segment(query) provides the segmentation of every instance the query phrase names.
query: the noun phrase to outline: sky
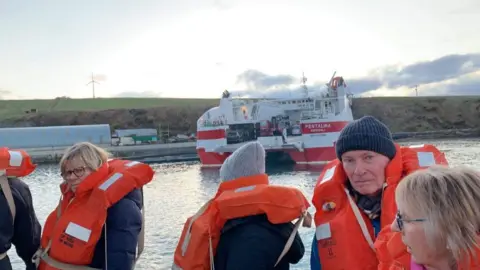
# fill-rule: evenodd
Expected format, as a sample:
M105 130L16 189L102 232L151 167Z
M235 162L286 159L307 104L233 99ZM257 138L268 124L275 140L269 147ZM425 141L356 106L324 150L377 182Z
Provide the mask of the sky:
M480 95L480 24L477 19L480 15L480 0L411 0L395 1L373 0L295 0L136 0L89 0L75 1L53 0L32 0L18 1L0 0L0 99L45 99L63 96L74 98L89 98L93 96L91 84L87 85L94 73L96 97L169 97L218 98L225 89L244 95L278 94L299 89L303 72L311 89L322 89L334 72L345 79L349 91L360 96L402 96L415 95L415 85L419 95Z

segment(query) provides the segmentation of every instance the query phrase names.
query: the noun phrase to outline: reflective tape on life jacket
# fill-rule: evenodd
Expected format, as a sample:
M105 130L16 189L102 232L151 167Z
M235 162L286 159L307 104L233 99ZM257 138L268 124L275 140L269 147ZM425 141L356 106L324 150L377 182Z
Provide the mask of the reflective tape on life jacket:
M397 153L387 166L385 170L386 181L383 187L382 198L382 209L380 218L381 228L386 228L380 231L375 239L375 232L370 219L359 208L347 189L345 184L348 179L341 163L338 159L327 164L320 175L316 185L312 202L316 209L315 217L317 245L321 264L326 269L350 269L354 270L375 269L387 269L394 264L408 268L410 258L404 245L398 253L392 259L387 247L388 243L395 235L388 229L393 221L397 210L394 198L396 187L403 177L419 169L426 168L433 165L448 165L444 154L432 145L427 145L408 147L402 147L396 145Z
M12 223L14 222L16 214L16 208L12 193L11 188L9 184L8 179L6 175L0 175L0 188L2 191L6 199L12 218ZM0 173L4 173L5 172L0 172Z
M72 199L66 208L62 209L62 200L58 205L56 211L52 212L47 219L42 237L41 247L32 259L38 266L39 270L62 269L94 269L84 266L91 264L92 256L103 229L106 236L108 232L105 225L108 208L117 202L135 189L141 188L153 179L154 171L149 165L135 161L111 160L87 177L99 177L99 184L90 193L90 195ZM136 263L142 254L144 247L144 208L142 205L142 227L139 235ZM108 241L107 236L104 241Z
M265 214L271 223L286 223L298 219L294 229L276 263L272 268L286 255L292 244L299 227L302 222L304 226L310 226L311 218L307 211L309 204L307 200L299 190L294 188L269 185L267 174L240 178L222 183L215 197L202 206L197 213L187 219L175 251L172 269L213 269L214 257L222 229L227 220L254 215Z

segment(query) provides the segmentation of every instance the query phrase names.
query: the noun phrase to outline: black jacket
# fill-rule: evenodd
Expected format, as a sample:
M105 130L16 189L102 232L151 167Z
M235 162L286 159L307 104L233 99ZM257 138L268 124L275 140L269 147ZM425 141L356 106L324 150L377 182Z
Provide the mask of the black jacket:
M2 190L0 193L0 254L8 251L13 243L19 257L25 262L27 270L31 270L36 269L34 264L31 262L31 258L40 246L41 231L41 227L35 213L32 201L32 197L28 185L19 179L13 178L9 178L9 183L11 188L16 210L15 220L12 227L12 218L10 210ZM10 263L8 257L0 261L0 269L11 269Z
M93 259L89 267L112 270L131 270L135 260L136 254L136 250L139 238L142 222L141 210L143 197L140 189L135 189L109 208L106 221L107 233L107 261L108 267L105 266L105 230L102 230L102 235L96 245Z
M295 264L299 262L304 254L304 245L297 232L297 234L289 251L275 269L274 266L294 228L293 223L275 224L270 223L265 215L258 215L249 217L230 220L224 226L216 252L215 257L215 270L267 270L271 269L286 270L290 269L290 264Z

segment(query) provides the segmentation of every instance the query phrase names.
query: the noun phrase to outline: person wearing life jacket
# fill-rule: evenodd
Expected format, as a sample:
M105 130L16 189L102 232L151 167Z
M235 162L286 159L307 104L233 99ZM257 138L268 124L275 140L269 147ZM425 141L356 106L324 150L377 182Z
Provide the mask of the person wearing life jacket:
M33 259L40 270L63 269L133 269L143 250L144 240L144 220L142 187L153 179L154 171L149 165L134 161L113 159L108 161L109 154L104 150L88 142L83 142L74 145L66 150L60 161L61 174L64 180L60 186L62 197L57 207L47 218L41 240L41 247L37 252Z
M314 190L312 202L316 209L314 220L316 229L312 245L311 270L377 270L410 269L410 256L407 251L405 245L401 245L401 234L391 231L390 226L394 219L397 211L394 195L396 187L402 178L414 171L436 164L448 164L444 155L434 145L408 146L400 146L394 143L390 130L382 123L372 116L365 116L348 124L341 132L336 143L336 159L328 163L320 175ZM389 248L395 243L400 243L395 251Z
M418 171L408 176L400 182L395 193L395 197L398 208L396 219L391 226L392 231L401 232L403 241L412 257L411 270L424 270L429 269L444 270L473 270L480 269L480 239L479 235L480 229L480 172L466 167L451 168L434 166L426 170Z
M238 149L226 159L220 170L221 183L215 197L208 202L193 216L188 218L175 251L173 269L191 270L196 269L234 270L241 269L253 270L276 269L289 269L290 264L296 264L304 256L304 246L297 232L302 221L304 226L309 226L310 216L306 213L309 206L308 201L297 188L271 185L265 172L265 150L259 142L249 142ZM297 220L295 225L290 222Z
M36 269L35 264L31 262L31 258L34 254L40 245L41 227L34 210L31 193L29 187L26 183L18 179L30 175L36 168L29 155L24 150L12 150L4 147L0 149L0 269L5 270L11 270L12 268L7 252L13 244L15 247L17 255L24 261L27 270L32 270Z

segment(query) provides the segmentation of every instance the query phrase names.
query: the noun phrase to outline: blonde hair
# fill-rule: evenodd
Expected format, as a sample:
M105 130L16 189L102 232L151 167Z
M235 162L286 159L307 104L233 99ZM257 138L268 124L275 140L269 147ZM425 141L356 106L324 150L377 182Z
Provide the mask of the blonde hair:
M103 149L91 143L87 142L80 142L68 148L63 155L60 161L61 172L64 173L65 169L66 163L76 158L80 158L82 160L86 167L94 171L96 170L109 160L108 159L111 155L110 153Z
M396 190L396 198L397 204L405 205L406 209L421 214L420 218L426 218L424 228L428 244L432 248L444 246L449 250L456 262L469 264L472 256L477 260L476 250L478 246L480 223L480 175L477 171L464 167L450 168L443 166L435 166L428 169L415 172L401 181Z

